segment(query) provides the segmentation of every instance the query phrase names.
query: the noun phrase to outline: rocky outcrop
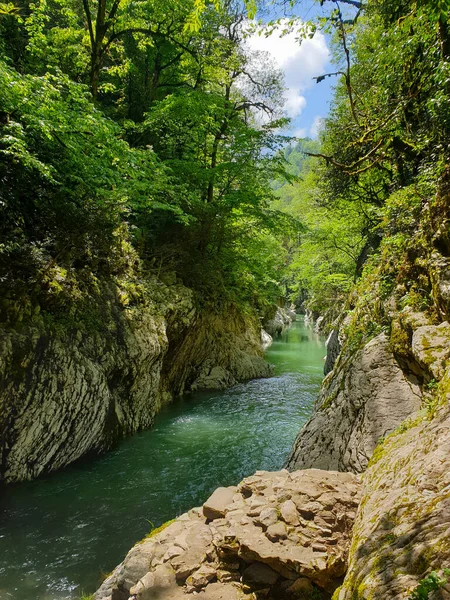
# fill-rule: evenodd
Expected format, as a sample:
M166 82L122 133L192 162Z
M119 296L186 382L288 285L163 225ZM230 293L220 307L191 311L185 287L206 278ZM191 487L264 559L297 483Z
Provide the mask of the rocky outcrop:
M342 346L339 334L339 328L335 327L331 332L328 337L325 343L327 352L325 361L324 370L324 375L326 375L332 371L334 367L336 361L340 353Z
M169 391L178 395L186 391L205 389L224 389L235 384L239 381L260 377L269 377L272 373L272 369L264 360L260 337L260 327L258 317L245 315L234 307L228 307L226 311L203 311L197 314L193 324L180 332L170 344L162 375L164 384Z
M264 330L273 338L281 335L292 323L296 318L296 314L293 308L287 308L278 307L274 316L270 319L264 322Z
M431 411L421 411L412 416L378 448L364 477L363 495L355 523L349 569L342 588L336 595L336 600L352 600L356 597L377 600L399 600L404 598L432 571L439 572L450 563L450 371L440 383L437 397L438 406ZM450 598L448 586L447 590L437 591L430 598Z
M7 482L29 479L71 463L87 453L97 453L106 451L121 438L152 425L154 417L163 403L169 401L173 395L199 388L223 388L244 379L271 375L270 367L263 361L258 319L232 312L199 310L191 292L181 285L166 285L153 280L145 300L132 306L124 304L121 290L111 284L102 284L101 298L84 317L72 325L73 315L67 315L58 321L38 314L30 324L2 328L0 338L0 479Z
M208 600L231 600L260 598L277 599L328 598L340 583L346 570L351 531L359 498L360 483L357 477L348 473L323 472L314 470L290 473L284 470L279 472L260 471L244 480L238 487L220 488L205 502L202 509L193 509L136 545L95 594L95 600L185 600L192 594Z
M360 472L364 471L372 454L380 439L395 429L403 420L420 407L422 395L417 380L414 376L407 377L395 359L387 337L382 333L352 355L350 351L341 356L333 371L325 378L313 415L298 435L287 464L290 469L313 468Z
M268 349L272 344L273 342L273 338L263 329L261 329L261 344L264 351Z

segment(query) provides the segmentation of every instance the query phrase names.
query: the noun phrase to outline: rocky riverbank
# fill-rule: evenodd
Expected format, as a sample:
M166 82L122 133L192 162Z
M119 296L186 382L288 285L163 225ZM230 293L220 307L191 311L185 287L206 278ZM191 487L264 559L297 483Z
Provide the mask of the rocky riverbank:
M313 414L298 436L286 466L293 472L257 473L235 488L217 491L200 510L191 511L155 537L143 542L149 553L133 572L134 558L142 553L137 545L97 593L96 600L138 600L185 597L185 593L208 599L290 599L331 598L335 600L403 600L407 598L450 599L444 571L450 564L450 252L448 202L450 188L446 183L431 202L425 206L413 237L404 239L400 247L386 237L378 255L348 298L343 315L335 320L328 346L327 374ZM185 571L180 557L188 552L181 523L204 532L206 540L198 559Z
M7 482L25 480L62 467L89 453L99 453L108 450L120 439L138 430L150 427L158 410L175 395L194 389L222 389L245 379L269 376L272 369L263 359L259 319L232 307L199 308L192 291L179 284L168 285L155 279L146 281L146 288L140 290L138 300L132 302L124 289L113 283L100 283L99 293L89 312L78 317L72 314L52 315L39 314L27 322L2 327L0 338L0 480Z
M348 473L322 472L315 470L298 471L293 473L284 470L277 472L258 471L254 476L246 478L236 487L218 488L202 507L193 509L136 544L124 560L105 581L95 595L95 600L173 600L197 597L207 600L230 600L262 598L286 599L291 598L329 598L341 582L346 571L352 526L359 500L360 484L358 477Z

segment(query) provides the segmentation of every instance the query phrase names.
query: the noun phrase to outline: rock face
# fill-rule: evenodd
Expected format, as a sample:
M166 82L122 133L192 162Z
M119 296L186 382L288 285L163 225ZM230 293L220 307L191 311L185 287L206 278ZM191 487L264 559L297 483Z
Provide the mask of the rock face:
M201 509L194 509L183 515L159 533L134 546L125 559L105 581L95 595L95 600L144 600L148 599L171 600L185 599L192 592L207 600L235 600L246 598L288 599L327 598L341 582L346 569L351 531L359 499L360 483L354 474L313 471L283 472L259 472L243 481L237 488L218 488Z
M173 337L169 334L169 348L162 375L167 388L176 394L181 394L187 390L212 389L224 389L242 380L260 377L269 377L272 373L272 368L263 360L263 351L260 339L260 326L257 318L245 316L235 308L231 307L225 312L204 311L196 315L193 324Z
M264 351L268 349L272 344L273 340L272 336L267 333L264 329L261 329L261 341L262 347Z
M8 482L30 479L68 464L89 452L96 453L108 450L117 440L138 430L150 427L162 403L169 401L173 395L192 389L205 388L223 388L244 379L271 375L270 366L263 361L258 318L245 317L235 312L227 315L198 310L191 292L180 285L166 286L160 282L154 282L150 300L145 304L125 308L121 303L118 291L111 285L104 285L96 322L89 328L71 327L70 321L54 326L39 315L30 325L0 330L0 480Z
M336 597L339 600L351 600L355 598L379 600L399 600L404 598L433 570L438 572L449 565L450 551L450 371L439 385L439 405L435 414L424 411L415 414L379 447L364 477L363 496L355 524L349 569L342 588ZM448 586L447 591L437 592L429 598L450 598Z
M264 323L264 328L267 333L273 338L278 336L282 334L292 323L296 318L295 310L290 308L286 309L279 306L273 318L269 320Z
M416 379L412 376L407 378L395 359L386 336L382 334L372 340L362 349L352 355L348 353L340 358L333 371L325 380L312 417L298 435L287 464L290 469L313 468L360 472L364 471L372 454L380 439L393 430L407 417L420 407L421 399L421 391Z
M326 375L332 371L333 369L342 347L341 341L339 338L339 330L336 326L331 332L328 337L325 344L327 351L325 363L324 368L324 375Z

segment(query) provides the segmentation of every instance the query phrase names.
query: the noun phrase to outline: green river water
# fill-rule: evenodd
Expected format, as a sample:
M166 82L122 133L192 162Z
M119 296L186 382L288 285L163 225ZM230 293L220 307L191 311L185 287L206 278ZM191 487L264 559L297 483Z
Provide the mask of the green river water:
M33 482L16 485L0 490L0 600L74 600L83 593L92 593L101 582L101 578L118 564L132 545L152 528L202 503L217 486L235 484L258 469L276 470L282 466L300 427L308 418L322 378L324 350L324 341L304 326L302 317L266 353L267 360L275 365L275 377L249 381L222 392L197 393L175 402L160 412L152 429L133 436L107 455L94 461L78 463L64 470Z

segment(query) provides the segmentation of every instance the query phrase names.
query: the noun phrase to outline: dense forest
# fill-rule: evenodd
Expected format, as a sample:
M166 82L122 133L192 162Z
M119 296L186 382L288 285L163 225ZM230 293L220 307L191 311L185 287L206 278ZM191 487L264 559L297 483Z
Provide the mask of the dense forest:
M228 426L211 402L194 430L184 418L172 438L184 442L173 462L190 455L200 468L201 485L218 458L240 469L234 479L259 471L235 488L220 488L208 511L208 503L152 531L106 579L94 598L104 600L152 597L158 579L168 600L211 587L222 598L238 598L366 600L446 598L449 572L450 462L450 0L13 0L0 5L0 485L44 477L84 457L87 465L127 436L151 428L160 409L185 393L212 390L239 424ZM332 67L314 75L316 89L331 80L334 96L316 138L291 136L286 110L286 75L268 53L254 50L249 36L295 35L299 46L319 32L332 52ZM149 495L159 496L145 464L139 477L127 462L103 489L88 472L89 511L96 517L108 503L115 511L130 470L139 518L151 523L138 477L152 481ZM291 304L317 321L315 331L297 322L292 338L309 345L316 362L309 365L309 350L299 351L278 378L263 355L276 336L274 356L282 362L288 345L286 329L296 317ZM179 502L178 488L162 511L168 519L206 498L182 461L170 477L185 493L201 492ZM8 585L15 590L19 577L28 585L34 551L22 560L15 554L23 527L19 493L19 528L8 531L8 499L5 512L11 552L0 552L15 566ZM185 536L189 527L198 556L180 561L187 537L175 550L170 532ZM86 551L107 546L91 520ZM56 536L59 544L82 534L63 516L70 533ZM155 463L151 444L141 445L138 458ZM232 505L231 531L223 530L223 547L215 543ZM277 432L302 431L284 443ZM281 471L262 471L262 458ZM193 442L201 442L197 455L190 451ZM198 457L212 458L204 470ZM52 567L42 551L43 570ZM228 431L228 450L219 440ZM169 547L152 552L162 539ZM285 463L271 461L279 450ZM241 455L230 462L229 448ZM33 504L32 522L41 521ZM49 491L42 503L51 507Z
M97 276L121 279L127 304L140 297L130 272L176 273L203 298L224 298L261 309L286 294L320 312L342 301L385 235L400 257L407 248L415 221L428 195L446 169L449 127L448 88L450 47L447 8L445 0L378 2L321 2L327 15L298 34L309 35L319 26L332 38L336 73L318 73L318 83L327 76L336 80L336 95L318 141L290 142L280 132L286 123L282 111L283 81L280 73L263 54L251 51L245 41L247 17L257 8L253 4L143 1L131 2L43 1L0 5L1 84L0 88L1 228L0 261L3 317L12 321L29 317L37 310L62 311L95 293ZM408 293L421 295L424 285L416 281ZM293 3L294 14L301 14L304 5Z
M274 195L270 184L283 173L282 136L277 133L284 122L281 110L282 84L280 73L244 44L244 8L236 3L207 7L197 15L195 3L147 1L139 2L51 2L2 5L0 17L1 73L1 226L0 267L4 317L11 320L26 318L37 310L64 311L95 293L97 277L117 278L125 289L125 304L134 302L140 291L131 281L138 270L164 277L175 273L202 298L219 298L260 307L281 295L280 272L285 261L284 238L298 228L294 220L271 206Z

